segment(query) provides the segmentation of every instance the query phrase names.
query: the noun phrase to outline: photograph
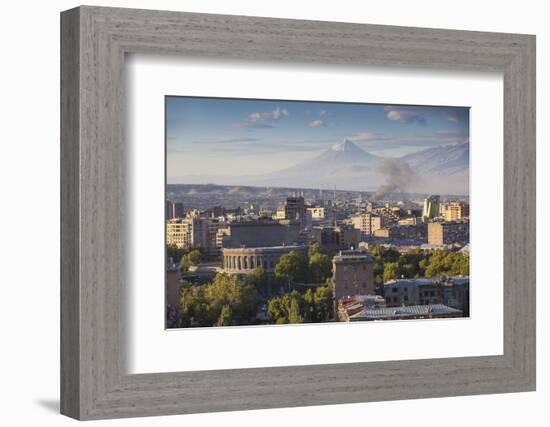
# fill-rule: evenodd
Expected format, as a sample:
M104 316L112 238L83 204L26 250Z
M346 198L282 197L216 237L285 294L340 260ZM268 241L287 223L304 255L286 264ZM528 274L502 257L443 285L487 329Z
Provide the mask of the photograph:
M166 177L166 328L320 323L469 317L469 107L456 107L173 96L165 96Z

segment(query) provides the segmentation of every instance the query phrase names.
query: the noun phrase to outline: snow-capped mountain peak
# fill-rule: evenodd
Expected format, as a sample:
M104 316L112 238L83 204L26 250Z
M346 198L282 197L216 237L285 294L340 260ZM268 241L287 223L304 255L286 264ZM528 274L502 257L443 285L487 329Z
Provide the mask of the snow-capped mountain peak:
M365 151L359 147L354 143L348 139L344 139L342 142L332 145L330 149L332 151L338 152L353 153L364 153Z

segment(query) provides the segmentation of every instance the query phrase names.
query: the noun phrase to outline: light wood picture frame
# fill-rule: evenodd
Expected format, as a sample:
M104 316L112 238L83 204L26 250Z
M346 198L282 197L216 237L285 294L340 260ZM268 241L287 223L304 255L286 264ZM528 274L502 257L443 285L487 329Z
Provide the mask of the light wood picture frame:
M535 279L535 36L526 35L325 22L82 6L61 13L61 413L80 420L222 411L528 391L535 390ZM316 64L367 65L503 72L504 89L504 205L504 217L503 242L504 260L503 355L415 360L145 374L126 374L125 288L127 284L124 255L127 243L125 221L126 166L124 60L128 53L174 54L182 56L271 60Z

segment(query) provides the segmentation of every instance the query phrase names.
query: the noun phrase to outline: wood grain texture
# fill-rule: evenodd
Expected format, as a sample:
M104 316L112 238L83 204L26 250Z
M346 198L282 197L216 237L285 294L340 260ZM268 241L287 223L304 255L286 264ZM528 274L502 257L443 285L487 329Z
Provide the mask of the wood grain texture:
M61 98L62 132L62 366L61 391L62 413L78 419L94 419L297 406L535 390L535 36L431 29L125 9L82 7L62 13L62 91ZM498 356L210 371L128 375L125 368L126 347L125 296L127 281L125 216L126 212L126 172L124 55L128 53L172 54L196 57L256 60L357 67L364 65L383 65L461 70L501 71L504 75L504 192L504 355Z
M80 371L79 342L80 297L78 284L79 280L79 180L79 98L80 94L79 79L79 10L67 11L61 22L61 96L62 100L60 115L62 125L60 131L61 141L60 162L62 166L61 183L61 256L61 341L61 375L60 379L61 391L61 412L76 418L80 413L80 388L79 375Z

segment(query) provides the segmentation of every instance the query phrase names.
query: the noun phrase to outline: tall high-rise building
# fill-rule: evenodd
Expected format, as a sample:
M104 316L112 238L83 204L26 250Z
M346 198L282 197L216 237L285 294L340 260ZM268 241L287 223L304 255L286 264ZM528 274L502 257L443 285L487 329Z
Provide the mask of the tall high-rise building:
M305 227L306 221L306 211L305 204L303 196L294 196L290 197L287 197L285 207L285 219L295 221L299 221L302 228Z
M333 259L333 275L332 279L334 286L334 297L337 300L345 296L374 294L374 265L372 257L364 253L353 251L341 251Z
M183 218L185 217L183 203L179 202L174 202L166 200L166 219Z
M376 215L370 212L365 212L351 218L351 221L354 227L360 231L360 236L363 241L373 234L375 230L380 229L383 225L383 219L378 215Z
M424 200L423 213L422 217L430 219L437 217L439 214L440 195L430 195Z

